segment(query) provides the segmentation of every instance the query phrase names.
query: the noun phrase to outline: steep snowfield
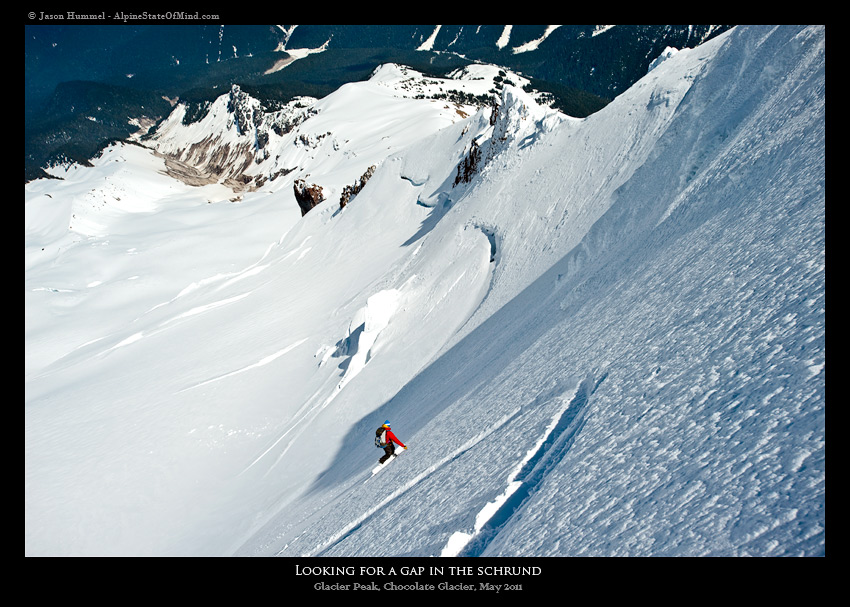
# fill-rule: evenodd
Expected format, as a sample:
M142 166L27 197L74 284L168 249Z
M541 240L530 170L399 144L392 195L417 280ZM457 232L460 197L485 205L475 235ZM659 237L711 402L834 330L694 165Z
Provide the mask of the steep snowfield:
M520 90L507 88L495 127L486 111L462 120L400 122L396 146L385 150L356 120L405 101L414 116L432 102L392 97L380 82L349 85L321 102L331 138L351 127L349 162L328 151L309 179L342 186L361 174L364 159L379 167L363 191L343 210L331 199L302 217L291 193L292 174L230 203L233 194L217 183L193 189L164 176L164 163L139 146L113 146L92 168L71 170L64 181L43 180L26 186L25 553L33 555L241 555L324 556L818 555L825 552L825 216L824 29L755 27L736 29L696 49L670 53L647 76L602 111L580 121L542 109ZM387 417L410 451L373 479L373 431ZM486 164L469 183L452 184L474 139Z

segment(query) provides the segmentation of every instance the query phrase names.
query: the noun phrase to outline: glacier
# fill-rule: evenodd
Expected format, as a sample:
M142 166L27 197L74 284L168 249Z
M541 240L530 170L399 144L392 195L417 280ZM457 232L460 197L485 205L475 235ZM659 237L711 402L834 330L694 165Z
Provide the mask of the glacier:
M192 186L171 177L163 155L216 135L234 149L239 137L221 109L201 131L180 128L176 114L151 142L113 144L88 167L70 166L25 187L25 554L31 556L529 557L582 556L824 556L825 544L825 32L823 26L739 26L694 49L667 50L646 76L600 111L580 120L539 105L520 88L505 87L499 108L477 110L405 95L399 84L420 78L400 66L385 66L368 82L350 84L312 105L317 111L251 161L251 175L300 168L236 195L224 178ZM410 452L373 480L369 472L380 455L371 436L386 418ZM292 182L306 175L331 195L303 217L292 195ZM377 167L367 185L342 209L335 198L371 164ZM471 180L456 183L457 168L475 145L482 157Z

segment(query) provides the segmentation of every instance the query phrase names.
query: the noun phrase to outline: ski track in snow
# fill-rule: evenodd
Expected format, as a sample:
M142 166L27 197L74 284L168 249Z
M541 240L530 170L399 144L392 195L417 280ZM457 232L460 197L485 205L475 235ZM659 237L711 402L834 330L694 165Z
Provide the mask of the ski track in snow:
M278 351L263 358L257 362L242 368L229 372L182 389L176 393L180 393L195 389L239 374L264 366L270 363L294 349L306 341L306 337Z
M170 324L187 318L205 313L209 311L229 305L245 298L249 296L251 292L218 301L198 306L161 322L157 328L147 331L139 331L134 333L128 337L122 339L114 345L99 353L98 356L104 356L115 350L122 348L139 341L144 338L158 334L166 330ZM93 340L74 349L74 351L79 350L92 343L100 340ZM217 380L210 380L206 383Z
M226 288L239 281L257 275L269 267L269 264L261 265L263 260L267 258L272 250L277 245L273 244L267 248L265 252L259 260L244 269L237 272L223 273L203 279L199 281L193 282L181 290L178 294L168 301L156 305L149 309L145 314L146 315L155 310L172 304L184 297L201 289L220 282L222 283L215 288L214 291L219 291ZM188 313L177 316L176 318L191 315ZM207 307L215 305L210 303ZM251 293L246 293L243 297L247 295Z
M241 271L217 275L191 284L183 289L172 299L149 309L142 317L135 319L133 323L157 309L174 303L184 297L201 289L222 281L213 291L217 292L249 277L257 275L270 266L260 264L269 254L275 245L271 244L266 250L261 259ZM208 312L234 303L251 295L251 290L235 296L193 307L186 311L177 314L160 322L156 328L148 331L138 331L114 345L101 352L100 357L110 352L134 343L142 339L162 332L172 323ZM268 363L289 351L290 347L271 356L269 361L261 361L244 369L232 372L224 375L178 391L178 393L216 381ZM103 338L99 338L76 347L74 351L79 350Z
M250 292L219 301L197 306L170 319L164 322L163 325L196 315L228 305L249 296Z

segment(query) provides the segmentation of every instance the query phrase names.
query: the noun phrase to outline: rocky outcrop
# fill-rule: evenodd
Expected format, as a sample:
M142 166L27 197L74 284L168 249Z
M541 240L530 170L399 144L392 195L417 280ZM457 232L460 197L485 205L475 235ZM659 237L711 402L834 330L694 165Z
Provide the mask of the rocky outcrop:
M491 136L482 142L481 147L475 139L470 144L469 150L458 165L453 187L463 183L470 183L475 175L481 173L485 168L500 152L511 147L524 147L543 134L552 130L567 118L564 115L543 105L537 104L529 94L513 86L505 86L501 97L493 100L489 118L492 129Z
M473 176L479 171L482 155L481 150L476 141L472 140L469 151L457 168L457 173L453 185L455 186L461 183L467 183L471 181Z
M308 185L304 179L296 179L293 185L294 193L296 199L301 209L302 217L313 208L324 201L323 188L315 184Z
M151 145L156 152L172 161L168 168L179 167L172 175L195 185L206 183L221 183L238 191L251 190L295 169L277 162L285 145L303 145L293 132L304 122L319 112L313 106L316 100L309 97L298 97L284 103L267 100L260 102L234 83L229 91L214 101L197 104L181 103L150 139Z
M252 98L234 83L228 96L227 106L227 110L232 116L232 123L235 127L239 135L253 135L257 127L263 119L264 115L263 109L258 101Z
M350 201L352 197L356 196L365 186L374 173L376 166L372 164L357 181L354 185L346 185L343 189L340 199L340 208L344 208Z

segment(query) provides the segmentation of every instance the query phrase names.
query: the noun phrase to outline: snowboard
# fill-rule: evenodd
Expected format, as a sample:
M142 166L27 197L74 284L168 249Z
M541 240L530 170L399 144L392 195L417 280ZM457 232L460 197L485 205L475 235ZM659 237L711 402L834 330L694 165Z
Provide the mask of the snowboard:
M372 477L383 469L393 461L402 453L407 450L400 448L395 451L395 453L382 464L378 464L377 466L372 469Z

